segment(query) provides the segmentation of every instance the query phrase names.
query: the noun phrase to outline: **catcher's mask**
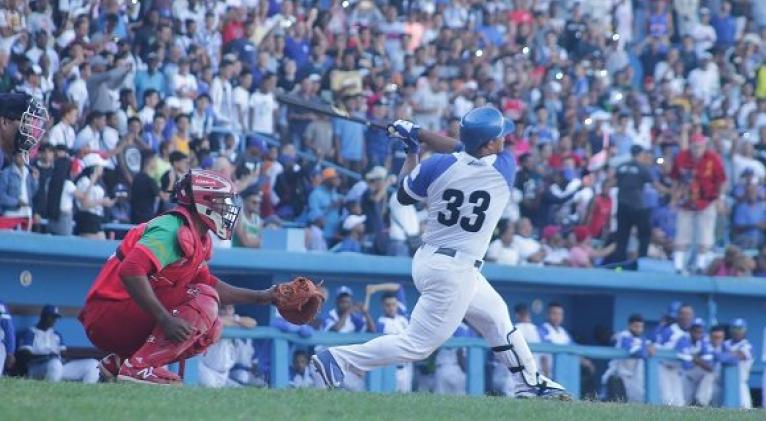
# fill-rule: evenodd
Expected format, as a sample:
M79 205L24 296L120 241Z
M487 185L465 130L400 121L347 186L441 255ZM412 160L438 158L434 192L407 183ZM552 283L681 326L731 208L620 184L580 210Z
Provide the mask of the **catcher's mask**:
M202 220L209 229L215 232L218 237L223 240L230 240L241 209L241 201L232 182L221 174L215 171L209 170L192 169L175 185L176 200L178 204L191 208Z
M24 154L26 160L28 160L28 152L43 138L49 118L47 110L41 102L29 95L24 93L0 94L0 116L9 120L15 121L19 121L18 131L14 140L14 152Z

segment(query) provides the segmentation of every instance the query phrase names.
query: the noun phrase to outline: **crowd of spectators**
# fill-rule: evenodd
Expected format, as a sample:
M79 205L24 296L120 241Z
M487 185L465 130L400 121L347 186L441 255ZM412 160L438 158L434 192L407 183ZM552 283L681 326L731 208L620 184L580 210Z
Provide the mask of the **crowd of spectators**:
M404 160L403 146L381 130L345 120L334 120L277 102L277 93L292 93L307 101L327 101L376 123L409 118L424 127L457 137L460 117L472 107L491 104L516 122L516 131L505 139L519 164L515 190L487 259L507 264L630 267L638 256L669 260L676 271L735 275L766 274L764 243L766 148L766 2L751 0L607 0L379 1L177 0L171 1L5 0L0 11L0 91L24 91L47 104L55 121L29 167L18 157L3 157L7 165L0 174L0 212L4 218L27 218L36 229L54 234L104 238L104 222L139 223L170 207L174 182L191 167L213 168L235 180L247 206L233 246L259 247L261 228L287 221L305 225L307 249L407 255L418 245L422 212L392 200L392 183ZM732 252L716 261L727 244Z

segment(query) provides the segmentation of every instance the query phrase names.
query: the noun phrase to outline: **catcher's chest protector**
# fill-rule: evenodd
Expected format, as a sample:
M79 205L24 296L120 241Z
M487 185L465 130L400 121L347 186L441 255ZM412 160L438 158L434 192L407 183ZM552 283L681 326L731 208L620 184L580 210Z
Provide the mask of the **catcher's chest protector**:
M183 255L182 259L164 268L160 271L149 277L153 289L181 286L188 284L195 280L203 264L211 257L212 245L207 235L203 240L190 226L194 225L189 211L181 207L169 211L185 220L177 234L177 240ZM125 299L129 297L122 284L118 274L120 261L134 248L141 238L148 224L144 223L132 228L127 234L118 247L115 257L111 258L103 268L88 296L90 298L95 295L112 299Z

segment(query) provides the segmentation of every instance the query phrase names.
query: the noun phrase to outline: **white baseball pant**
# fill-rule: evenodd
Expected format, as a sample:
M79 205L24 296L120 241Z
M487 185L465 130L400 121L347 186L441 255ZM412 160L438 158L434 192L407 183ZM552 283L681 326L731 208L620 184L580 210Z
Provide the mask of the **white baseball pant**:
M520 361L517 361L512 351L497 352L496 356L507 367L525 366L522 374L528 384L535 385L537 369L536 363L526 342L520 333L509 335L514 328L505 302L474 265L474 260L459 253L454 257L434 253L435 247L423 246L414 256L412 270L415 285L421 295L413 310L409 326L401 334L381 336L363 344L335 347L329 349L345 374L353 368L368 371L383 366L421 360L426 358L451 337L464 318L473 327L484 337L491 347L500 347L512 345Z
M684 406L684 397L682 379L680 369L676 366L669 366L661 363L659 371L659 376L661 400L663 405L676 406Z
M466 395L466 375L458 364L444 364L436 367L435 375L435 384L434 391L436 394L449 395Z
M44 380L52 382L69 381L75 381L92 384L97 383L99 378L98 360L92 359L88 359L74 360L63 364L59 358L54 358L42 363L28 365L28 377L38 380Z
M683 376L684 384L684 395L685 403L688 405L695 401L700 405L708 407L711 403L713 395L713 389L715 378L715 372L705 370L698 366L696 366L691 369L685 371Z
M397 367L396 374L396 391L400 393L409 393L412 391L413 379L413 363L407 363L400 367Z

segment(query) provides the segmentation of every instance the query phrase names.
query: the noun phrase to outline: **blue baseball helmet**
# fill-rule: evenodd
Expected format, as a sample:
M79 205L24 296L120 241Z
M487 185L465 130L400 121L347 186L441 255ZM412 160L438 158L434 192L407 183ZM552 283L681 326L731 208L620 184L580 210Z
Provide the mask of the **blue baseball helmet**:
M514 130L515 126L513 122L505 118L501 112L495 108L488 106L475 108L464 115L460 124L460 140L464 145L467 152L471 153L479 150L482 146L496 138L503 137Z

